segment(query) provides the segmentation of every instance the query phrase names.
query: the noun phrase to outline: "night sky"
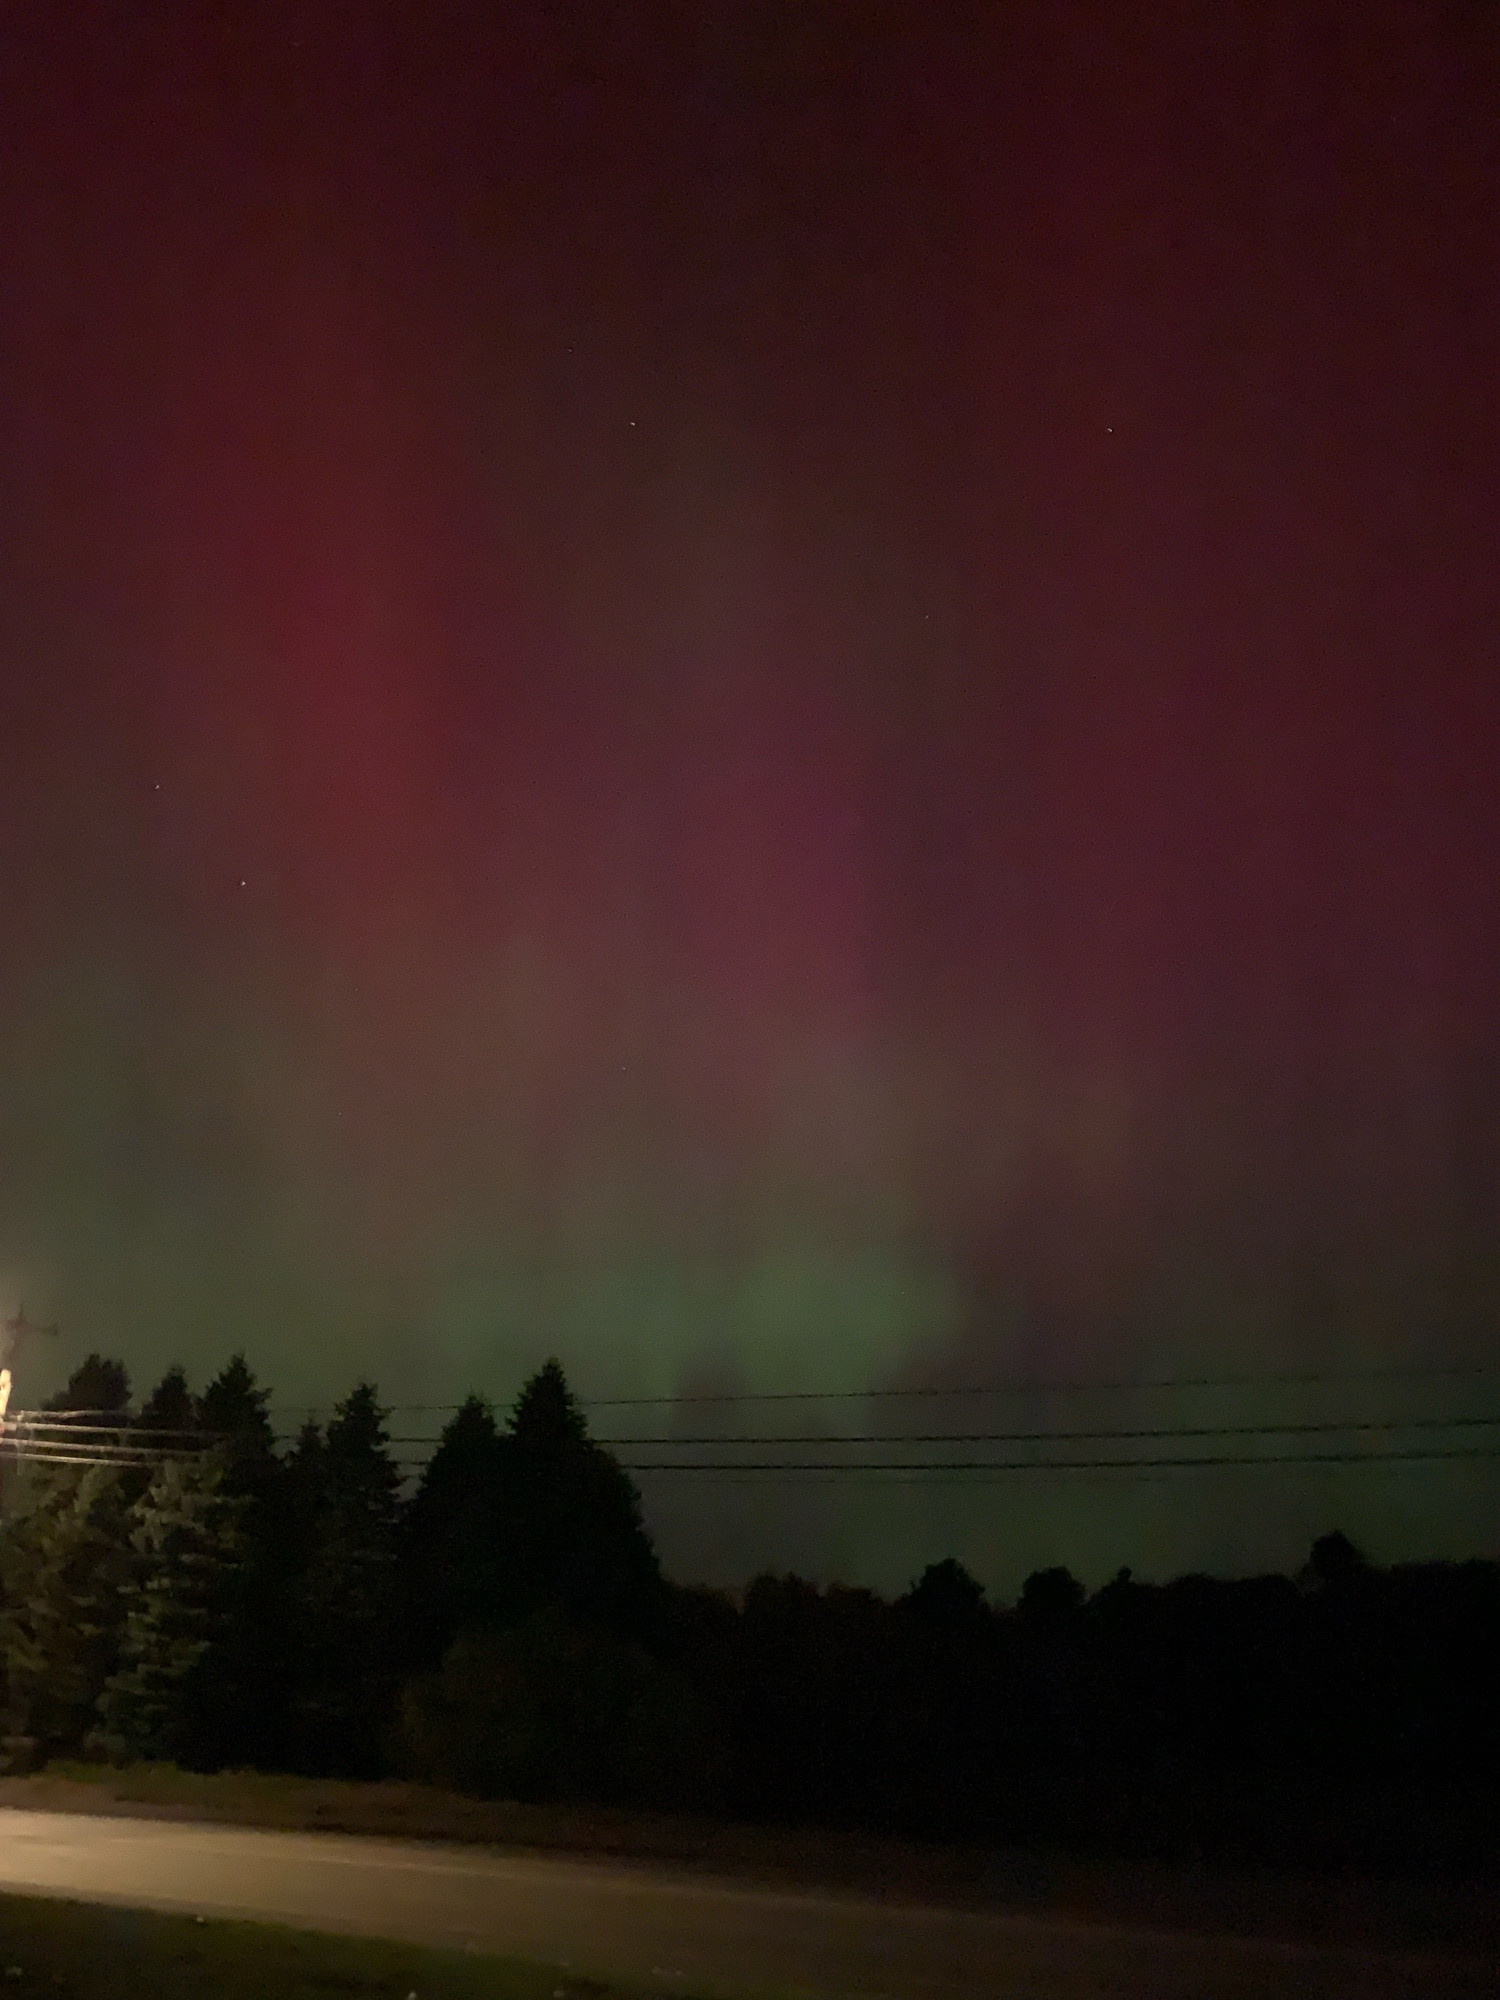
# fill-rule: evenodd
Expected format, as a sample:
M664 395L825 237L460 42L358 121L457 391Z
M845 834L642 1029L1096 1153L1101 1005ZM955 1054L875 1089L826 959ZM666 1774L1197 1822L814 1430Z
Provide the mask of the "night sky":
M284 1404L327 1404L364 1372L401 1403L513 1396L525 1371L554 1351L590 1397L1129 1378L1495 1360L1500 1309L1500 662L1500 11L1490 4L866 4L78 5L0 10L0 1298L62 1322L56 1349L27 1356L18 1400L37 1401L91 1348L203 1376L241 1345ZM764 1562L892 1585L951 1549L997 1587L1052 1559L1085 1573L1300 1561L1309 1534L1342 1524L1380 1555L1497 1552L1500 1473L1463 1465L946 1486L648 1481L648 1513L676 1570L733 1581ZM725 1408L736 1427L1131 1419L1450 1406L1391 1382L1289 1391ZM599 1428L699 1425L670 1411L597 1413Z

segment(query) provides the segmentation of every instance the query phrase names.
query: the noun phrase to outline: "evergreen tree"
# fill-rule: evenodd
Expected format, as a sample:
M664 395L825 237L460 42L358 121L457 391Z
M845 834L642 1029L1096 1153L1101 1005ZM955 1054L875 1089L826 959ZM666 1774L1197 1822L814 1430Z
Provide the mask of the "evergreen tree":
M352 1562L348 1575L351 1608L387 1603L400 1501L401 1475L390 1454L386 1415L371 1384L362 1382L336 1407L324 1435L322 1454L323 1512L323 1548L340 1545Z
M117 1761L138 1758L192 1760L200 1733L193 1695L202 1691L204 1663L229 1634L233 1587L242 1553L237 1517L243 1506L225 1493L223 1467L208 1455L198 1459L164 1461L130 1511L131 1574L125 1589L118 1667L103 1688L91 1745Z
M657 1557L643 1523L637 1488L615 1458L588 1438L586 1423L558 1362L552 1359L524 1386L511 1419L506 1533L513 1615L527 1615L550 1606L648 1641L657 1635L665 1612L665 1592Z
M927 1565L921 1576L899 1602L907 1621L930 1632L966 1635L987 1625L984 1587L954 1558Z
M263 1498L274 1466L274 1434L267 1409L270 1391L259 1386L242 1353L235 1355L208 1385L197 1403L197 1421L202 1430L216 1438L227 1469L230 1489L243 1491L251 1498Z
M273 1764L286 1756L289 1685L293 1656L294 1596L286 1552L284 1474L267 1409L270 1391L259 1386L242 1353L234 1355L196 1401L197 1421L206 1437L212 1437L226 1497L238 1503L237 1526L242 1545L241 1558L228 1584L224 1636L204 1659L196 1677L201 1728L196 1755L206 1764Z
M322 1444L322 1498L301 1591L304 1678L299 1705L300 1762L308 1768L357 1776L373 1775L380 1767L380 1739L394 1687L393 1640L400 1474L390 1455L385 1416L372 1385L362 1382L334 1411Z
M112 1414L124 1412L129 1404L130 1394L129 1375L123 1363L91 1353L71 1374L65 1387L51 1398L45 1406L49 1411Z
M120 1477L113 1467L51 1468L41 1476L31 1506L8 1526L0 1546L5 1608L0 1620L0 1653L5 1669L5 1731L10 1762L23 1763L78 1749L113 1664L129 1560Z
M502 1626L511 1610L506 1512L509 1440L502 1437L489 1404L471 1395L448 1421L401 1524L399 1591L406 1660L414 1666L436 1665L457 1633L492 1631Z
M185 1372L181 1365L172 1365L141 1406L137 1427L146 1432L188 1434L198 1429L198 1411L197 1404L188 1387Z
M587 1441L587 1424L560 1363L553 1357L524 1384L511 1416L511 1432L524 1452L534 1455L562 1452Z
M310 1557L320 1518L328 1496L327 1448L323 1430L313 1418L306 1419L284 1460L282 1521L285 1539L284 1552L289 1568L300 1576Z

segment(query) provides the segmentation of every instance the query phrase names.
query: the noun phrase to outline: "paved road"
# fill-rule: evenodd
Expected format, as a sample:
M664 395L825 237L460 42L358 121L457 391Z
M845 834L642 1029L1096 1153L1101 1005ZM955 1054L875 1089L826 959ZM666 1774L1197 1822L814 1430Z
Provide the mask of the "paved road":
M275 1832L153 1820L0 1810L0 1887L474 1947L680 1992L767 1992L930 2000L1288 2000L1491 2000L1500 1989L1500 1967L1321 1953L1300 1948L1204 1939L978 1912L902 1906L846 1896L790 1893L675 1874L656 1868L369 1838Z

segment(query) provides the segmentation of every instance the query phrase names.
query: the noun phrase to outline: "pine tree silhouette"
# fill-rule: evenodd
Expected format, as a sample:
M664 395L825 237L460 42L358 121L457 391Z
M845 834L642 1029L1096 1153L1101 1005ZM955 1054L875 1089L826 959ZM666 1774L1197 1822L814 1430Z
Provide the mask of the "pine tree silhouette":
M145 1431L188 1433L198 1428L198 1405L188 1387L185 1371L181 1365L173 1364L143 1403L137 1420L139 1428Z
M458 1633L499 1630L511 1609L509 1589L510 1549L505 1515L510 1441L502 1437L489 1404L471 1395L450 1418L406 1512L400 1540L400 1600L407 1658L415 1665L435 1665Z
M197 1402L198 1421L202 1430L223 1440L222 1449L234 1473L238 1472L253 1480L274 1449L274 1433L267 1410L270 1391L259 1386L242 1353L236 1354L207 1386Z
M71 1374L65 1387L48 1400L44 1408L54 1412L117 1413L127 1410L130 1398L130 1382L128 1372L123 1363L92 1352Z
M511 1419L506 1533L513 1558L511 1589L513 1614L522 1616L549 1607L611 1626L635 1637L648 1637L656 1630L663 1613L663 1583L657 1557L643 1522L638 1491L615 1457L588 1439L586 1423L558 1362L552 1359L524 1386Z
M10 1761L22 1763L79 1748L114 1660L116 1638L123 1614L122 1589L129 1571L124 1505L119 1474L110 1467L48 1471L29 1511L10 1524L0 1545L5 1608L0 1620L0 1653L5 1675L5 1731Z
M232 1588L244 1554L237 1519L243 1505L225 1493L223 1467L208 1459L167 1461L158 1468L147 1490L130 1509L133 1568L125 1592L118 1668L104 1686L90 1745L115 1760L181 1758L194 1743L193 1684L216 1644L222 1644L229 1627Z
M395 1678L396 1658L393 1642L400 1473L391 1457L384 1414L371 1384L361 1383L334 1411L321 1446L321 1502L315 1517L301 1594L303 1680L298 1704L300 1759L308 1768L356 1776L372 1775L380 1767L380 1730Z

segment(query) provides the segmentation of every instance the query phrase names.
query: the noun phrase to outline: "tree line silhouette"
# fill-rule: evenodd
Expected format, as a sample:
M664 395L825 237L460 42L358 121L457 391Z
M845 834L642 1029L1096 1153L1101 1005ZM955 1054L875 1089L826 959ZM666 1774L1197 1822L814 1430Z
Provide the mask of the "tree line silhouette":
M197 1396L174 1368L133 1413L125 1368L91 1356L51 1408L111 1413L143 1434L198 1436L202 1449L154 1463L29 1467L0 1527L3 1764L14 1771L65 1755L368 1778L398 1774L484 1797L586 1801L969 1841L1054 1844L1293 1865L1463 1871L1500 1850L1500 1564L1482 1561L1376 1567L1337 1532L1321 1538L1300 1575L1139 1583L1125 1570L1093 1596L1064 1568L1033 1573L1013 1606L995 1605L956 1561L933 1564L901 1598L767 1574L735 1596L664 1578L628 1474L595 1442L556 1362L528 1381L506 1422L475 1396L455 1412L408 1497L374 1388L367 1383L280 1449L261 1388L239 1355Z

